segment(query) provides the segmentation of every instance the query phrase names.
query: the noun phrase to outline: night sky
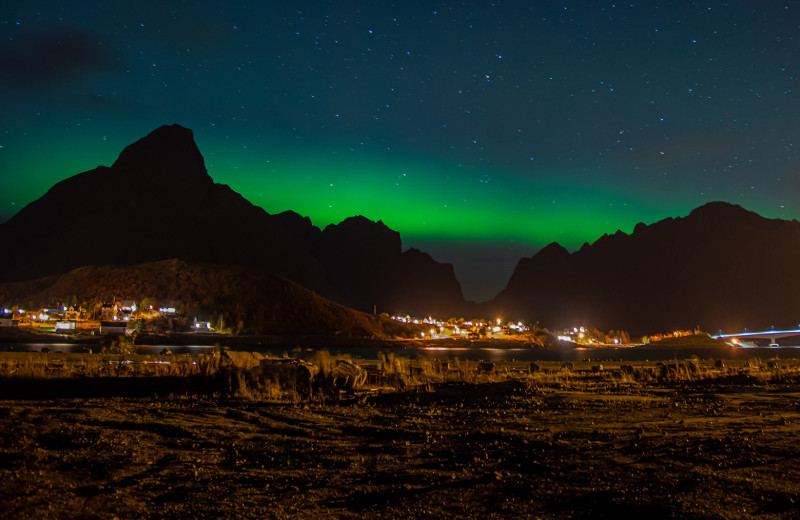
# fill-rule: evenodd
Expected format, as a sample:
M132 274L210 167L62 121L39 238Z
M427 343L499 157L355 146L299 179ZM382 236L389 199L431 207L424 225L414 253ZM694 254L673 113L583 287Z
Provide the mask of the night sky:
M800 2L602 2L598 1L396 2L276 2L170 1L102 2L6 0L0 14L0 219L8 218L59 180L102 164L110 165L124 147L162 124L177 123L192 129L212 177L273 214L292 208L321 227L359 213L401 232L405 247L420 247L440 261L453 262L467 298L486 299L502 289L518 259L555 240L572 249L610 232L685 214L707 201L725 200L770 217L800 218L798 142L800 138Z

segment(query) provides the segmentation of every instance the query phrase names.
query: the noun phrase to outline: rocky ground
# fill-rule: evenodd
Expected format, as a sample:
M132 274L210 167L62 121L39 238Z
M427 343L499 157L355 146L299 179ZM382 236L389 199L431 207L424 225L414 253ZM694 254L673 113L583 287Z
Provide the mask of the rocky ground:
M800 513L800 380L796 360L768 367L758 362L729 367L700 366L700 375L674 373L650 363L642 378L640 368L574 366L568 370L555 363L540 363L537 372L496 369L497 373L431 383L417 387L369 387L337 401L296 402L186 394L163 397L0 399L0 518L487 518L512 517L571 518L796 518Z

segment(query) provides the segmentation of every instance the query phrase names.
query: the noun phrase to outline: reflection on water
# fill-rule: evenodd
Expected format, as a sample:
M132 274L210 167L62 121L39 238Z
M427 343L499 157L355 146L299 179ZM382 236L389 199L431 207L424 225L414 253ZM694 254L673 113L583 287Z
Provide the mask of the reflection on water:
M569 344L560 343L553 349L503 348L453 348L441 347L425 349L357 348L266 348L262 346L240 347L233 350L260 352L266 355L278 357L284 356L310 358L319 350L326 350L333 355L346 355L362 359L377 359L379 352L389 353L413 359L429 357L440 359L482 360L505 361L580 361L584 360L661 361L690 358L743 360L757 357L767 359L777 357L783 359L800 358L800 347L712 348L691 349L660 348L648 345L633 347L579 348ZM0 345L0 352L10 350L36 352L42 351L76 353L87 347L94 353L102 352L102 345L87 345L30 343L32 344ZM209 345L174 346L170 345L146 345L135 347L139 354L159 354L166 347L174 354L201 354L210 352L216 347Z
M81 344L59 343L29 343L27 344L12 344L10 345L0 344L0 351L37 352L62 353L77 353L86 352L87 348L92 353L97 354L101 353L105 345L99 344L91 344L85 345ZM173 354L201 354L209 351L215 347L204 345L175 346L171 345L145 345L141 346L137 345L135 350L140 354L159 354L164 348L168 348Z
M743 349L739 348L721 348L681 349L646 346L634 347L576 348L570 345L561 344L553 349L481 349L454 351L419 351L415 357L428 356L444 359L452 359L457 357L461 359L480 360L556 361L608 360L629 361L664 361L697 357L701 359L710 359L743 360L757 357L766 359L778 357L783 359L800 358L800 347L780 347L772 348L764 347Z

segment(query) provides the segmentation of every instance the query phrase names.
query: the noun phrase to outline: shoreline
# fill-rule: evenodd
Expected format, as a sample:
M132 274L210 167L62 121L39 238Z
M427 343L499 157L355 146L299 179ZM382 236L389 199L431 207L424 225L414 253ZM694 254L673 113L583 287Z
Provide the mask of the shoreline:
M431 339L398 338L394 339L376 338L357 338L342 336L298 335L294 336L276 335L226 335L207 333L186 332L186 333L152 334L139 334L135 336L134 346L181 346L204 345L213 346L218 344L226 347L277 348L359 348L418 349L442 347L457 348L521 348L540 349L544 348L524 338L509 337L473 340L460 338ZM12 345L25 344L42 344L97 345L109 344L119 338L133 338L130 336L44 333L17 329L0 329L0 344L4 343Z
M132 339L135 346L155 346L174 347L203 345L210 346L220 345L235 348L359 348L412 349L512 349L553 350L558 348L559 343L566 345L568 342L559 341L550 346L541 346L523 335L476 339L456 338L429 339L407 338L358 338L339 335L226 335L210 333L182 332L159 334L138 334L134 336L74 334L64 334L45 332L37 332L16 328L2 328L0 332L0 344L66 344L79 346L108 345L120 338ZM589 352L607 349L666 348L677 350L735 348L725 341L702 337L686 341L681 338L668 338L662 341L645 343L588 345L569 343L574 349Z

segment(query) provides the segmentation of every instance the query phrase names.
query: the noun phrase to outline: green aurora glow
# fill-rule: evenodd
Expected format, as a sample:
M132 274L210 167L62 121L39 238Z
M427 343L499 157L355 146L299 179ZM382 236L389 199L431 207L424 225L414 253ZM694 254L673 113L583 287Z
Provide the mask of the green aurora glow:
M595 238L606 232L632 227L644 208L627 207L623 196L589 187L577 187L566 184L539 184L528 180L509 181L495 174L489 182L463 181L464 171L432 163L394 161L390 162L367 161L357 164L313 157L297 158L289 156L271 159L268 168L248 162L239 163L239 175L228 180L232 187L243 194L252 202L271 212L292 210L309 217L319 226L336 223L352 215L361 214L373 220L381 220L391 228L399 231L406 240L423 239L458 240L512 240L541 244L555 239L570 247ZM596 219L598 214L603 214L603 220Z
M98 3L88 10L81 2L10 0L0 19L0 97L6 102L0 114L0 220L8 218L60 180L102 164L111 165L123 148L162 124L176 123L192 129L213 180L229 186L270 213L294 210L322 227L357 214L381 221L401 234L405 247L419 247L440 261L453 263L467 298L490 299L504 286L517 260L555 240L572 250L605 234L685 214L708 201L725 200L772 218L796 219L800 214L798 152L800 32L795 4L780 2L742 3L684 3L500 2L429 5L425 3L366 3L357 10L342 2L174 2L170 0Z
M473 169L433 159L411 159L394 152L389 158L362 152L353 157L315 147L310 150L281 148L252 150L249 146L231 146L227 143L207 142L197 138L210 174L215 181L229 185L251 202L273 214L292 209L322 228L356 214L381 221L400 233L407 245L419 240L462 241L512 241L526 243L538 247L555 240L571 248L617 230L630 231L638 221L654 221L669 214L669 210L635 203L637 197L601 186L575 184L574 175L546 170L536 177ZM111 165L122 148L133 140L118 132L89 147L62 136L50 136L47 154L6 155L5 167L12 171L23 172L26 182L10 184L5 196L14 201L16 210L42 195L43 190L69 176L92 168L99 164Z
M216 182L227 184L251 202L272 213L291 210L308 217L320 228L358 214L382 222L401 233L407 246L419 241L519 242L527 244L536 249L554 240L573 250L585 242L592 242L605 233L628 232L639 222L652 223L662 218L684 214L704 201L671 200L653 190L637 193L601 183L587 181L580 171L569 172L555 167L539 167L535 176L494 169L462 166L433 158L412 158L400 153L338 152L330 147L314 146L306 150L299 147L238 145L197 137L198 145L205 158L209 173ZM101 164L110 165L124 146L134 140L119 131L88 148L62 136L52 136L46 154L6 155L8 170L23 172L27 182L10 184L5 196L14 201L16 210L43 194L43 189L71 175Z

